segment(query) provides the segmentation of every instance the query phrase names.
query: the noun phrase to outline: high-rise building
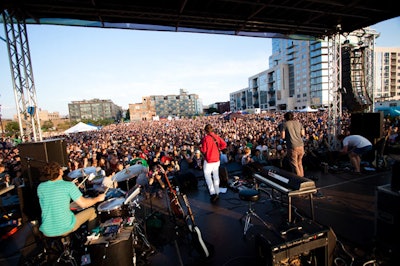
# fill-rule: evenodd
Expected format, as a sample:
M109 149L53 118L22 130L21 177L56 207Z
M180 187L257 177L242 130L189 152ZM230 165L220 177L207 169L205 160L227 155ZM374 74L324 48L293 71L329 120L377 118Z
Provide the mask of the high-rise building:
M375 47L374 51L375 59L375 81L374 100L378 102L387 101L393 101L400 100L400 47L395 48L393 47L390 48L386 47Z
M95 120L112 119L118 122L122 117L122 108L113 103L111 100L92 99L92 100L73 101L68 104L70 121L71 120L79 121L83 119Z
M298 110L310 106L315 108L331 106L330 92L329 73L335 66L329 66L329 52L327 40L307 41L284 39L272 39L272 53L269 58L269 69L249 78L248 87L229 94L231 110L242 110L258 108L262 110ZM340 40L342 65L340 66L342 81L338 92L342 93L342 101L343 107L351 111L367 110L372 104L373 93L376 101L380 99L400 100L400 48L389 48L373 47L374 38L379 35L372 29L366 28L362 30L353 32ZM374 49L375 63L373 63L372 47ZM375 75L375 88L373 85L373 71Z
M289 79L289 72L287 64L279 64L265 71L259 73L248 78L248 87L232 93L230 93L230 107L231 111L248 110L258 108L262 110L286 110L289 96L289 92L287 84Z
M283 88L287 93L283 94L285 103L283 102L279 103L278 110L297 110L305 108L306 106L323 107L328 105L328 53L327 42L323 41L306 41L282 39L272 39L272 54L269 58L269 66L272 68L286 63L288 72L287 80L283 82Z
M261 110L297 110L302 109L308 106L319 107L323 107L328 105L328 65L327 57L328 51L326 42L320 41L306 41L283 39L272 39L272 54L269 58L269 69L249 78L249 87L230 94L231 110L242 110L256 108L261 108Z

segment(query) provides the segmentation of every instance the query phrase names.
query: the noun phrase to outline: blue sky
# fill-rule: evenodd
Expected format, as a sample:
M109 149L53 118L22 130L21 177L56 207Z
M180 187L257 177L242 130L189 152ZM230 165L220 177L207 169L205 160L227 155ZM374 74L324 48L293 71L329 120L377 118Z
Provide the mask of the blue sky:
M179 89L185 89L190 93L198 94L204 104L229 100L229 93L247 87L249 77L268 69L268 58L271 54L271 39L220 35L105 29L60 26L28 25L27 29L31 55L38 107L49 112L58 112L62 115L68 115L68 102L95 98L109 99L126 110L129 104L141 102L142 96L157 95L179 94ZM0 41L0 101L2 118L12 118L16 110L6 43ZM370 26L382 34L376 41L376 46L391 47L400 47L400 17ZM1 25L0 36L4 38L4 29Z

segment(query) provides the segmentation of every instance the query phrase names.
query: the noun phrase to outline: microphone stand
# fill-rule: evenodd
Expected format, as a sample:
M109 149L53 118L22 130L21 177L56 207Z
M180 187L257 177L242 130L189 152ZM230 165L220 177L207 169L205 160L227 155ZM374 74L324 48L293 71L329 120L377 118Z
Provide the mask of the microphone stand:
M31 190L33 189L32 173L31 172L31 165L30 161L31 163L32 158L28 157L26 157L27 163L28 173L28 177Z

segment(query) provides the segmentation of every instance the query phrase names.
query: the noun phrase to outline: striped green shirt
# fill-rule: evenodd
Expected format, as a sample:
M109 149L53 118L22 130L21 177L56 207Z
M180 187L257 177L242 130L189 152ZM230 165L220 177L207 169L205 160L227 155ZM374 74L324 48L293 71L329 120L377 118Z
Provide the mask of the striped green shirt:
M58 180L56 181L48 181L41 183L38 187L37 192L41 209L41 217L42 221L40 226L40 230L45 235L49 237L58 236L62 235L72 230L76 221L74 214L70 209L71 200L74 201L78 199L82 194L78 187L74 183L62 180Z

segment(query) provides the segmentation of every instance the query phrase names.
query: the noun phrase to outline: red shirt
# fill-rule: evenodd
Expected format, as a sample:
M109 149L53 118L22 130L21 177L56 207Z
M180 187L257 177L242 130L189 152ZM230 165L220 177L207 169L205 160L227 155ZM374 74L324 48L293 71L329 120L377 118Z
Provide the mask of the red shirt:
M209 163L217 162L220 161L220 150L224 150L227 146L226 142L220 137L211 131L210 133L204 136L202 140L201 145L200 151L203 153L204 157L205 160Z

